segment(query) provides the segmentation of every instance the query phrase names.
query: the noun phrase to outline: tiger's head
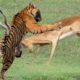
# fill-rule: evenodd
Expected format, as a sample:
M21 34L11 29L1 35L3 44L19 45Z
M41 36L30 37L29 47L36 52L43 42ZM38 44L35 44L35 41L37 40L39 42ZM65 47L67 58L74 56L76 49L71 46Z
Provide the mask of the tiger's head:
M38 22L42 20L41 15L41 13L39 9L34 5L30 3L25 9L26 10L27 10L30 15L31 13L31 15L36 21L37 22Z

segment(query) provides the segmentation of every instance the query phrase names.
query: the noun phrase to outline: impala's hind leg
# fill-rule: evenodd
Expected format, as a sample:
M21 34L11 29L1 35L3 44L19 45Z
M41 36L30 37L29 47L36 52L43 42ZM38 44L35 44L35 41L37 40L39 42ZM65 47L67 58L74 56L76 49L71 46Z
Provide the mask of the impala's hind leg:
M54 53L58 42L59 36L55 37L52 41L52 48L49 59L48 58L47 64L49 64L50 63Z
M34 53L36 58L39 54L40 48L42 46L38 45L37 45L35 49L35 52Z
M7 54L9 55L5 54L4 53L3 58L2 64L3 63L2 69L0 75L0 80L3 79L4 80L4 75L5 73L9 68L13 62L14 58L14 55L10 54L12 55Z
M40 52L39 53L40 49L40 45L37 45L34 50L34 61L37 62L38 56Z

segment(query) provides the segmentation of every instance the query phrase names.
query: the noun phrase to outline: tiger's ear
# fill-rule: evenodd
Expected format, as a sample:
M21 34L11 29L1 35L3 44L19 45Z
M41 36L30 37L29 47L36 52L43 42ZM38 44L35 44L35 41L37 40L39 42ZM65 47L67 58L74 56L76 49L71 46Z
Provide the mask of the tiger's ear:
M29 3L29 8L34 8L34 5L31 3Z
M29 6L34 5L31 3L29 3Z

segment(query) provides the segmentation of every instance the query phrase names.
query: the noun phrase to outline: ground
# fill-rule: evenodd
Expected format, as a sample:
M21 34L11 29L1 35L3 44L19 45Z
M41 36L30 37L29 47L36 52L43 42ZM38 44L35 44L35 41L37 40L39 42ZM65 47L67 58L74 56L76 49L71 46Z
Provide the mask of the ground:
M10 69L9 69L5 75L6 76L8 80L80 80L80 43L80 38L75 36L71 36L73 37L65 38L64 40L60 41L58 45L56 50L55 55L54 55L50 65L47 65L46 62L49 56L50 51L51 49L51 45L43 46L41 49L40 53L38 57L35 62L34 54L29 54L29 53L27 49L21 49L23 50L23 54L21 58L18 59L16 58L13 64ZM51 24L56 21L61 19L64 18L72 16L80 15L80 0L0 0L0 9L4 12L7 17L8 21L8 23L11 23L12 18L14 15L15 14L22 9L31 2L37 6L41 10L42 16L42 22L39 24ZM3 37L4 33L4 30L0 28L0 38ZM2 21L2 17L0 15L0 21ZM0 61L0 70L1 68L1 59Z

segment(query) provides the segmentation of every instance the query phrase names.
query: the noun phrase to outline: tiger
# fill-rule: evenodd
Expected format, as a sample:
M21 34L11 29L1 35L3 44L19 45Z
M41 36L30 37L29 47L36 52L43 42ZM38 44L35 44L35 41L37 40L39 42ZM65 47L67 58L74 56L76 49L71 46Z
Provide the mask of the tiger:
M62 23L58 22L60 23L56 23L53 25L39 25L38 22L41 21L41 15L40 11L37 7L32 4L30 4L27 6L15 15L14 16L12 21L10 25L10 29L7 29L6 32L5 36L4 36L2 45L1 49L2 47L2 52L3 56L2 63L3 64L2 67L0 75L1 78L4 79L4 75L7 70L9 69L13 62L15 58L15 53L14 55L15 51L15 48L21 44L19 43L23 40L22 39L25 35L25 34L29 32L33 33L37 34L35 33L40 33L48 31L54 30L55 26L58 26ZM7 28L7 25L6 26Z

